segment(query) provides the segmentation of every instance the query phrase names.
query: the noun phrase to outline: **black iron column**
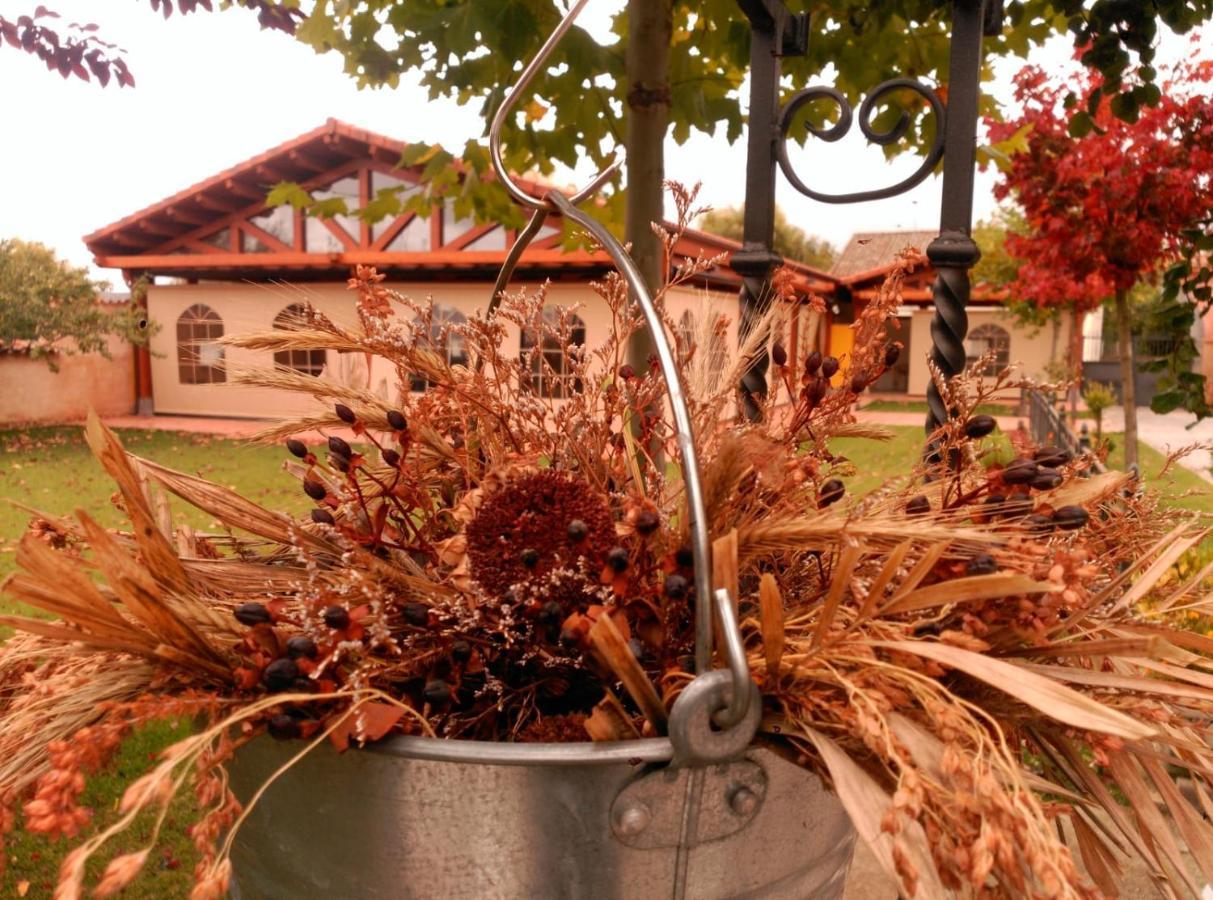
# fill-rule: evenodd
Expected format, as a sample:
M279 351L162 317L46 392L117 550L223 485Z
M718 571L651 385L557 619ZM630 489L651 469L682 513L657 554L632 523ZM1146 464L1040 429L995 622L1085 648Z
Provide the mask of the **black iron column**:
M803 55L807 49L807 15L791 15L781 0L737 0L751 24L750 89L746 183L744 211L743 248L732 255L731 266L742 277L740 333L742 341L764 313L770 300L770 276L783 260L772 249L774 235L776 154L779 133L776 125L779 111L781 57ZM766 375L769 362L765 349L758 356L740 382L743 410L749 420L756 420L767 391Z
M947 379L963 371L966 362L965 339L968 328L966 307L971 296L969 271L981 256L971 231L982 36L987 27L995 33L1001 25L1001 3L978 0L955 0L949 66L947 111L945 129L940 235L927 248L926 253L937 273L933 289L935 312L931 323L932 347L931 359ZM928 413L926 429L929 434L950 417L950 412L933 380L927 390Z

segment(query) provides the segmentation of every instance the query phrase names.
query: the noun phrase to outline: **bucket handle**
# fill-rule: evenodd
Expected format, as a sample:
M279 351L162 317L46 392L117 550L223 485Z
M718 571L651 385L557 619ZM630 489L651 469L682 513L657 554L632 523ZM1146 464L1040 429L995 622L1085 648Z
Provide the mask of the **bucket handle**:
M512 198L534 211L531 221L510 250L496 283L489 310L491 316L519 258L549 212L556 212L592 235L622 274L650 332L665 381L674 421L687 503L696 590L695 655L696 679L683 691L671 712L671 740L675 746L675 762L714 762L739 756L755 734L762 711L757 689L751 679L731 597L726 589L713 590L711 575L711 547L692 421L676 360L651 293L635 263L618 239L599 221L575 206L598 190L615 172L620 162L613 162L571 198L554 189L536 197L524 190L506 169L501 152L501 134L511 109L589 0L579 0L568 12L525 69L496 112L490 130L491 159L497 176ZM714 612L719 620L729 672L711 672ZM712 730L710 719L726 731Z

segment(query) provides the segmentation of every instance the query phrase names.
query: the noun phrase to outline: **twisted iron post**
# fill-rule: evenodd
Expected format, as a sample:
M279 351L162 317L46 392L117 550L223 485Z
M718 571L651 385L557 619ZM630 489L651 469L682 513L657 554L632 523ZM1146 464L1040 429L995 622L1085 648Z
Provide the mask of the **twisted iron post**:
M947 114L945 123L943 176L940 233L925 251L937 273L933 288L934 315L931 323L932 347L931 360L946 379L963 372L966 361L965 340L968 328L966 308L970 298L970 270L981 254L971 235L971 229L982 38L984 33L996 33L1001 24L1001 3L996 0L955 0L948 82ZM928 413L925 431L932 433L952 415L933 379L927 390ZM934 448L928 445L928 455L934 454Z

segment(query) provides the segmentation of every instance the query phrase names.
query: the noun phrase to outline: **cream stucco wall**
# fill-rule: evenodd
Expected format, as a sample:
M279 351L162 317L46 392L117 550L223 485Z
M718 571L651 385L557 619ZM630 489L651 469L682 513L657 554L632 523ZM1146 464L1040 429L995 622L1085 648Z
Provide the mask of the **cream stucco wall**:
M211 283L153 285L148 292L149 316L163 326L152 341L152 384L156 413L263 418L304 413L314 405L312 399L287 392L227 384L182 384L179 376L176 334L177 318L194 303L205 304L222 317L225 335L271 329L276 316L292 303L309 302L339 324L356 323L355 298L343 283L312 283L287 286L216 282ZM608 307L588 285L557 283L548 286L548 304L579 307L578 314L586 324L588 349L595 348L608 338L611 321ZM421 303L429 300L449 306L468 316L487 305L491 284L392 283L387 286ZM392 400L399 390L390 368L380 359L371 371L369 385L363 360L330 352L325 377L353 381ZM729 347L736 346L736 297L677 287L666 298L667 312L676 323L686 309L699 316L708 308L726 314L730 320ZM272 354L226 348L226 363L231 367L264 367L272 364ZM518 328L509 324L506 347L518 347ZM518 282L511 289L538 287Z
M1036 328L1021 325L1004 309L969 308L968 313L970 333L982 324L992 323L1004 328L1010 336L1009 358L1012 363L1019 364L1021 373L1034 378L1044 378L1046 367L1056 352L1056 358L1064 359L1068 351L1069 320L1058 323L1055 346L1053 325ZM931 346L930 323L933 313L928 309L915 310L911 318L909 348L910 360L908 395L924 396L930 380L926 362Z
M45 360L19 355L0 356L0 425L29 422L82 422L91 406L101 415L125 415L133 412L135 400L133 351L131 345L111 336L107 342L109 360L99 353L76 355L61 355L57 358L58 372L51 371Z

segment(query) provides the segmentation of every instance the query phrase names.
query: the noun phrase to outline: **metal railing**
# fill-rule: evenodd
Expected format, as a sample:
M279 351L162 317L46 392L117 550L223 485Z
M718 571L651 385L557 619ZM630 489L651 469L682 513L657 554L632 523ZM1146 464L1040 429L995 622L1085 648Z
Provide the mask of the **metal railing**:
M1136 361L1154 359L1164 357L1175 351L1178 342L1173 337L1165 335L1133 335L1133 354ZM1117 338L1114 334L1084 336L1082 359L1086 362L1115 362L1119 360L1119 350Z
M1028 390L1023 393L1028 408L1029 430L1033 442L1038 446L1056 446L1067 450L1076 457L1089 457L1091 461L1091 470L1097 473L1106 472L1106 467L1092 452L1085 424L1081 435L1075 435L1056 405L1054 398L1039 391Z

